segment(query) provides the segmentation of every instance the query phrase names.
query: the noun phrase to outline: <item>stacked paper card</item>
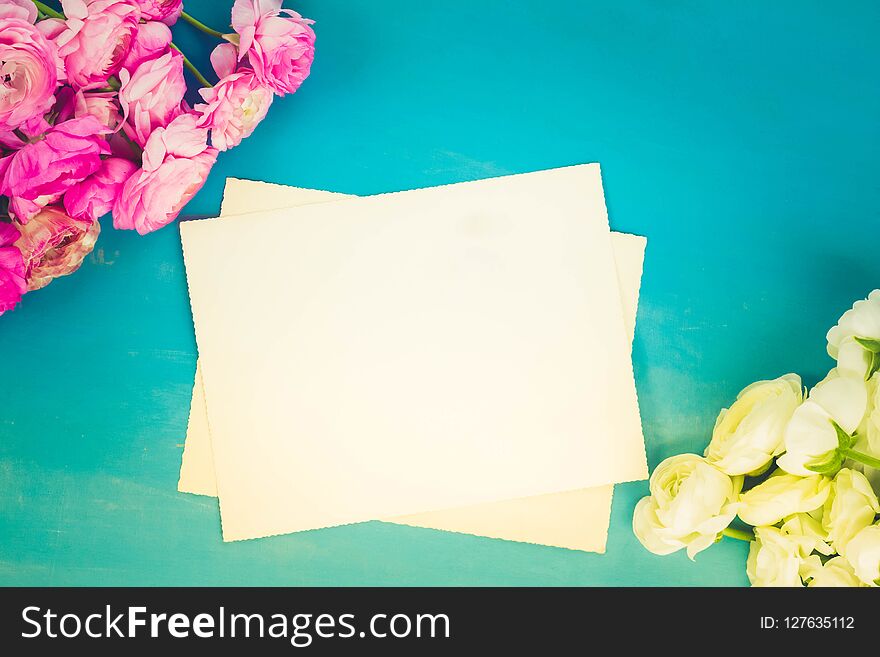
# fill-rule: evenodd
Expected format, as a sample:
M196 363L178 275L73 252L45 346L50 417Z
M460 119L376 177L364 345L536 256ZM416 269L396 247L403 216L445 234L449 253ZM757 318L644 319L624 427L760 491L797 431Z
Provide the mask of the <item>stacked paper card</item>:
M180 225L199 356L178 490L219 497L224 540L247 539L378 519L403 524L590 551L604 551L614 484L648 476L630 354L645 244L644 238L610 232L598 164L552 170L362 198L333 193L228 179L220 218Z

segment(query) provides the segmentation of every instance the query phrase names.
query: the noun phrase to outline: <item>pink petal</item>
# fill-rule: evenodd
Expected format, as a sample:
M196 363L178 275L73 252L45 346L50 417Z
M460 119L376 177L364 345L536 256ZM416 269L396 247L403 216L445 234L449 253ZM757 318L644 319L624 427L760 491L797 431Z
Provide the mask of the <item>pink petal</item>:
M222 43L213 50L210 56L211 63L217 75L222 78L232 74L235 68L238 57L236 47L230 43Z

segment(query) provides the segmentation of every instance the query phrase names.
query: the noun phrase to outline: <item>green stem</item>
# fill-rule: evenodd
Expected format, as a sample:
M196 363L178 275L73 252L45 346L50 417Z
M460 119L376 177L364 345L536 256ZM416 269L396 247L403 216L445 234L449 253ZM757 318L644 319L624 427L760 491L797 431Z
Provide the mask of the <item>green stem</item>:
M181 18L196 28L212 36L223 39L223 35L222 33L207 26L203 23L185 12L182 11Z
M840 453L848 458L875 469L880 469L880 459L858 451L850 449L841 449Z
M173 42L170 46L182 55L184 65L204 87L211 87L213 86L207 79L192 63L180 49Z
M40 12L41 12L47 16L64 20L65 18L64 14L56 10L37 0L32 0Z
M742 530L729 527L722 531L722 535L739 540L750 542L750 541L754 540L754 536L752 532L747 530Z

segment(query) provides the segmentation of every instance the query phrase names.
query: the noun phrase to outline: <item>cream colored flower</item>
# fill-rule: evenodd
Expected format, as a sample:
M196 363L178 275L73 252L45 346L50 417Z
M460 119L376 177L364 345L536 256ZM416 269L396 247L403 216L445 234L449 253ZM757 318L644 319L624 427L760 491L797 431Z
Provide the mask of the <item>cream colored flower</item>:
M850 564L844 557L836 556L823 564L817 557L805 570L803 579L808 580L808 587L867 587L855 574Z
M633 530L636 536L645 548L650 552L661 556L673 553L687 546L682 540L674 540L670 537L661 536L662 526L657 516L658 506L656 500L651 496L646 496L639 501L635 508L633 518Z
M645 548L656 554L669 554L685 547L690 558L714 543L736 515L737 499L743 483L742 477L731 478L699 456L692 454L682 454L664 460L655 470L650 479L650 496L644 498L637 504L633 518L633 531Z
M811 541L810 552L815 551L828 557L836 552L828 543L828 536L821 522L815 515L821 516L821 509L810 513L798 513L786 518L780 528L785 534L805 537Z
M880 455L880 373L877 373L867 382L866 387L868 394L868 403L866 412L862 423L857 431L858 434L862 435L866 438L868 446L868 450L870 454Z
M875 458L880 458L880 373L876 373L867 383L868 397L867 411L855 435L856 439L853 450ZM880 495L880 470L867 466L848 458L844 466L862 472L871 484L874 492Z
M752 586L759 587L803 587L802 575L815 568L815 560L809 560L812 542L809 538L785 533L779 528L770 526L755 528L755 540L751 542L746 571Z
M815 474L811 467L825 466L831 471L841 466L843 458L838 455L840 440L839 427L849 439L861 422L866 412L868 395L866 383L860 378L840 375L833 371L826 379L813 388L807 400L794 413L786 428L784 440L785 453L777 459L777 465L788 473L803 476Z
M858 378L866 378L876 370L874 362L875 353L867 348L853 336L846 336L841 339L837 349L837 365L835 369L841 374ZM829 342L829 352L831 351Z
M824 505L822 524L828 535L830 541L838 553L845 555L848 542L862 529L873 524L876 514L880 512L880 503L878 499L865 476L860 472L845 468L837 473L832 484L830 493Z
M824 504L830 492L831 479L821 475L800 477L777 470L765 481L741 495L738 515L744 522L757 527L774 525L787 516L814 511Z
M794 374L788 374L774 380L756 382L741 391L729 409L723 409L717 418L711 441L704 453L709 461L731 476L759 473L769 466L773 458L783 451L784 430L794 411L803 402L803 391L800 377Z
M849 541L845 557L853 569L857 577L867 585L877 586L880 581L880 525L872 525L864 528Z
M880 351L880 290L873 290L866 299L857 301L852 308L843 314L835 327L829 330L827 337L829 355L838 361L838 368L842 374L853 374L867 379L876 370L878 358L876 354Z

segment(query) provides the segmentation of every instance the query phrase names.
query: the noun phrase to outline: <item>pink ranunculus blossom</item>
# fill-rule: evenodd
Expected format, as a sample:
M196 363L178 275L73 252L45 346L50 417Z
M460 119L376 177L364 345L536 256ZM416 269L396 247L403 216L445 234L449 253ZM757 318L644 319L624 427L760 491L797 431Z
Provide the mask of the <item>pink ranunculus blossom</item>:
M27 120L42 115L50 109L54 102L54 93L59 80L58 72L62 65L55 46L31 23L20 18L0 18L0 132L11 131ZM14 8L19 5L9 5Z
M278 95L295 92L309 74L314 55L315 34L311 26L313 21L303 18L295 11L281 9L282 0L235 0L232 11L232 25L239 38L239 60L247 58L258 80L268 86Z
M112 155L132 160L140 160L140 149L120 132L122 117L118 102L118 93L114 91L102 92L97 91L87 92L77 91L74 97L71 110L73 116L78 118L89 115L94 116L107 130L107 139Z
M235 70L235 47L227 43L217 47L212 54L211 59L215 71L220 78L219 82L212 87L198 90L206 102L193 107L200 114L198 126L211 129L211 142L218 150L223 151L238 145L243 139L251 135L256 127L266 115L273 99L273 91L258 81L251 68L244 67Z
M69 86L65 85L58 88L55 95L55 102L49 113L53 123L59 123L74 118L78 92Z
M21 299L27 288L25 274L25 267L22 254L14 244L19 238L19 230L12 223L0 222L0 315L16 306Z
M115 157L111 157L102 161L101 168L83 181L72 186L65 194L63 198L63 204L66 211L71 217L95 221L105 214L111 211L115 202L125 182L139 167L131 160Z
M14 244L22 253L27 292L42 288L57 277L69 274L78 269L84 258L92 251L100 231L100 224L95 221L72 218L58 207L50 206L43 209L25 225L20 227L20 236Z
M93 115L68 120L51 127L45 132L5 158L0 159L0 194L9 197L9 210L21 223L25 223L43 207L58 200L64 192L99 169L101 165L101 156L110 154L108 144L102 135L106 130Z
M0 6L0 19L9 18L15 18L23 20L33 24L36 22L38 15L37 7L32 0L5 0Z
M28 139L34 140L38 138L52 128L52 125L42 116L37 116L23 123L19 126L18 131ZM26 144L22 143L22 147Z
M139 6L144 20L160 21L168 25L172 25L177 21L181 14L183 9L183 0L133 0Z
M183 73L183 57L178 51L169 51L157 59L145 61L131 72L127 69L120 70L119 74L121 85L119 92L119 99L125 121L123 128L126 134L136 143L141 146L145 145L151 133L158 127L167 126L172 120L183 112L183 98L186 91L186 86Z
M17 150L25 146L28 139L33 139L38 137L47 131L51 126L43 116L36 116L19 125L15 131L0 132L0 143L5 149L13 151ZM0 177L4 168L0 166ZM11 158L4 158L8 160Z
M113 210L114 227L121 229L133 229L142 234L154 231L173 221L189 200L201 189L219 152L207 144L208 130L197 126L196 114L186 113L177 117L165 128L160 127L153 131L144 147L143 168L128 178L116 200Z
M172 38L171 32L167 25L157 21L148 21L140 24L131 44L129 51L122 63L122 67L131 71L146 60L155 59L165 54L169 50Z
M80 91L76 94L74 114L75 117L93 116L109 131L115 131L122 119L119 109L116 92L91 92L85 93Z
M0 131L0 156L5 155L5 151L10 151L18 149L23 145L23 141L12 131Z
M64 61L68 81L78 89L91 89L107 86L108 78L118 72L138 29L140 11L137 6L125 0L61 0L66 18L65 28L54 36L54 41Z

